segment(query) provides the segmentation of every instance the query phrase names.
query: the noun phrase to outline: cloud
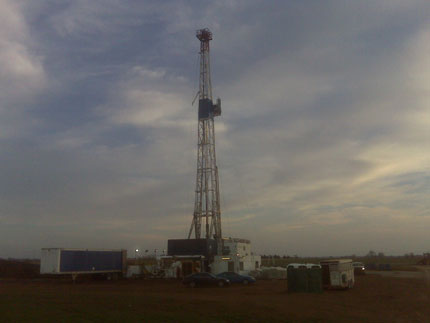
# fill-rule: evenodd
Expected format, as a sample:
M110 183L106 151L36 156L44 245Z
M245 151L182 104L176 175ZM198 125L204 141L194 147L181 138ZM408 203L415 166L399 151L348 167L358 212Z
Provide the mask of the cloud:
M0 138L6 138L15 135L26 126L23 114L32 98L45 88L48 82L43 65L43 57L33 52L30 31L23 15L22 15L20 6L15 2L7 0L1 0L0 5L0 85L2 89L0 93Z
M192 118L189 97L187 98L186 93L192 93L191 89L187 88L184 78L166 74L166 71L160 70L150 70L140 66L136 66L132 68L127 79L112 93L111 107L99 107L100 113L107 114L113 123L131 125L138 127L183 127L187 128L191 127Z
M0 256L19 255L38 256L38 249L45 246L147 248L164 248L166 238L186 237L191 222L194 197L197 130L196 108L190 105L198 86L198 42L194 35L195 29L207 26L213 31L211 66L214 94L223 100L223 115L216 120L217 159L220 171L223 232L228 236L251 238L257 252L320 255L362 254L371 249L395 253L427 251L428 237L424 229L429 223L429 166L428 49L430 30L426 14L429 8L426 1L387 1L345 4L338 1L291 2L218 1L213 4L148 1L57 1L22 3L2 0L0 6L0 84L4 90L0 95L1 139L0 192Z
M1 29L0 38L0 78L2 89L2 99L12 96L15 100L19 96L30 94L35 90L40 89L46 81L41 57L31 53L31 41L28 27L18 5L14 2L7 0L0 1L0 25Z

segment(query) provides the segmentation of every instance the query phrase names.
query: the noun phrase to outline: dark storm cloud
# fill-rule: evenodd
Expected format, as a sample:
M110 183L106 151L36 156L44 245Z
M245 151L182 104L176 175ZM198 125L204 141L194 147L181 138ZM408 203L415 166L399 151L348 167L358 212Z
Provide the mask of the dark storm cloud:
M428 238L422 227L429 225L429 114L427 102L430 62L427 56L430 31L428 1L264 1L221 1L211 2L94 0L17 2L1 0L0 5L0 100L0 148L2 155L0 167L0 256L38 256L38 250L43 246L141 248L164 248L166 239L184 237L190 225L194 196L196 125L195 109L190 103L198 87L198 42L193 35L196 29L207 26L215 33L211 49L214 93L223 99L223 116L216 122L217 154L220 170L224 233L229 236L251 237L258 251L318 255L364 253L371 249L397 253L427 250ZM391 242L396 237L408 237L408 243Z

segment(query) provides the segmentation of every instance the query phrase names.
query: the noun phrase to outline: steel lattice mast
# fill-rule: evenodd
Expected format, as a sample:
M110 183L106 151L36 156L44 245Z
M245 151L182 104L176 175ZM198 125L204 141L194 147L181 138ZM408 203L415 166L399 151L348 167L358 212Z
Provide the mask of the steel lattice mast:
M198 136L197 173L196 179L195 200L193 218L188 237L190 239L194 230L196 239L204 238L208 239L213 238L220 241L222 237L221 226L221 218L219 192L218 170L216 162L214 121L214 117L221 115L221 106L220 99L214 104L212 98L211 80L210 71L210 52L209 43L212 38L212 34L208 28L197 30L196 36L200 41L200 76L199 87ZM202 223L205 229L202 233Z

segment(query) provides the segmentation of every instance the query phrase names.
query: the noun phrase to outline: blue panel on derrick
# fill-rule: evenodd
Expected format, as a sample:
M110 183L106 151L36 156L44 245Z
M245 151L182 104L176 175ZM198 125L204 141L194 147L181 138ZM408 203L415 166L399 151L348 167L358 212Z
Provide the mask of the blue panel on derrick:
M69 272L102 271L122 271L123 261L122 251L99 251L77 250L61 250L60 267L60 272Z
M213 113L213 105L212 100L205 98L207 99L200 99L199 102L199 107L198 116L199 120L202 119L206 119L211 117Z

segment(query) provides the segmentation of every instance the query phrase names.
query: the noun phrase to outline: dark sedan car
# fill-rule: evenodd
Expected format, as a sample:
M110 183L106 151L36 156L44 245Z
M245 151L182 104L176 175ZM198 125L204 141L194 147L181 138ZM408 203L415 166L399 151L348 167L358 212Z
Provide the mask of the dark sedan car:
M204 272L200 273L197 273L186 276L183 280L183 284L187 285L191 287L202 286L216 286L220 287L229 286L231 282L227 279L222 277L218 277L210 273Z
M234 272L224 272L219 274L218 273L217 277L228 279L231 283L240 283L246 285L250 283L255 283L256 281L256 279L254 277L246 275L241 275Z

